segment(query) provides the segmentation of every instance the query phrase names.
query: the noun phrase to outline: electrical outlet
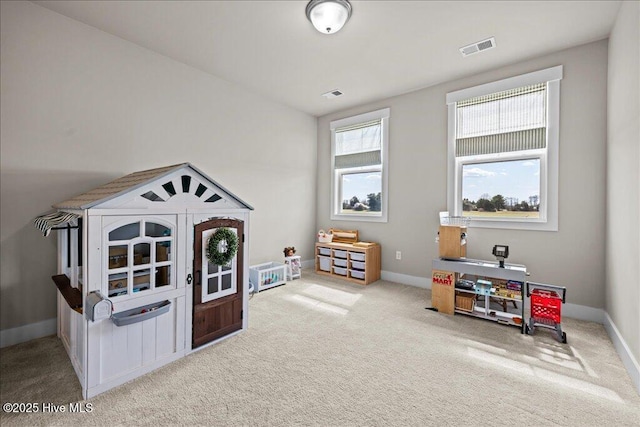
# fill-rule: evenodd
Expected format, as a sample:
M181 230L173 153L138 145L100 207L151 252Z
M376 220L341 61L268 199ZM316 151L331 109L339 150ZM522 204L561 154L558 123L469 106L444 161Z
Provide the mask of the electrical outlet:
M401 251L396 251L396 260L401 260L402 254L401 256Z

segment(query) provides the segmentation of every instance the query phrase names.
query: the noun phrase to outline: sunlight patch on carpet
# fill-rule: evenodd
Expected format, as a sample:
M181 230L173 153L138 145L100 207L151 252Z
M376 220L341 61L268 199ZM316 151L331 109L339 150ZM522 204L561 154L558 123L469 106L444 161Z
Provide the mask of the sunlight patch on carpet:
M605 387L600 386L578 379L544 369L498 355L474 348L468 346L468 355L480 361L484 367L492 365L496 368L502 371L506 369L514 371L519 375L525 375L533 377L561 386L575 390L579 390L596 396L620 403L625 403L617 393Z
M573 370L586 372L591 376L597 378L598 376L592 368L590 367L573 346L564 345L554 342L552 344L540 342L536 344L536 346L539 352L538 359L545 362Z
M578 371L583 371L583 368L577 360L572 360L556 354L550 354L542 353L538 356L540 360L545 362L566 368Z
M506 349L487 344L469 339L465 339L464 342L477 348L482 349L495 354L506 355L509 353Z
M352 293L327 287L321 285L313 284L303 291L306 294L316 299L324 300L333 304L337 304L343 306L351 307L361 298L362 294L358 293Z
M311 298L301 295L293 295L291 296L287 296L286 299L302 305L311 309L325 313L341 315L345 315L348 314L349 310L330 304Z
M570 346L571 349L575 357L580 363L583 366L585 371L591 376L599 379L599 375L595 372L595 370L591 368L586 359L582 357L576 348L572 346Z
M483 362L483 365L489 364L497 366L503 369L508 369L516 372L520 375L526 375L533 376L534 374L532 368L528 364L495 354L484 351L476 348L468 347L467 350L468 355Z
M592 384L588 382L557 373L541 368L534 367L534 370L537 377L553 383L559 385L579 390L620 403L624 403L624 400L620 398L618 394L607 388Z

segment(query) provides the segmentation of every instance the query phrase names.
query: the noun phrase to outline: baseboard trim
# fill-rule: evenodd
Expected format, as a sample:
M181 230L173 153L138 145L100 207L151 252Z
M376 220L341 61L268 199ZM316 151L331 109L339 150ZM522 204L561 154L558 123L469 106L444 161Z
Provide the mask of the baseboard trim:
M577 305L578 304L565 303L562 308L562 315L571 318L599 323L600 324L604 324L605 314L606 314L604 310L587 306Z
M640 394L640 365L629 348L626 342L619 332L619 331L615 324L609 315L605 311L604 322L604 327L608 334L630 377L637 390L638 394Z
M382 270L381 273L381 278L382 280L394 282L413 286L426 289L431 289L431 278L424 277L414 276L398 273L386 271Z
M315 260L311 259L312 260L303 260L301 264L303 269L315 269Z
M57 318L52 318L46 320L0 331L0 348L2 348L39 338L51 335L55 335L57 332Z

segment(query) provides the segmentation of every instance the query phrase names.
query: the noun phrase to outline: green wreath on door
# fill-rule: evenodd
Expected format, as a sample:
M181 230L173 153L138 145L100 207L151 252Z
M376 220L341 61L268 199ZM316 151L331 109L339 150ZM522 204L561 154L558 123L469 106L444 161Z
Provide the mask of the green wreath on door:
M236 234L228 228L223 227L219 228L212 234L207 243L206 254L208 260L212 263L218 265L225 266L229 264L237 253L238 247L238 238Z

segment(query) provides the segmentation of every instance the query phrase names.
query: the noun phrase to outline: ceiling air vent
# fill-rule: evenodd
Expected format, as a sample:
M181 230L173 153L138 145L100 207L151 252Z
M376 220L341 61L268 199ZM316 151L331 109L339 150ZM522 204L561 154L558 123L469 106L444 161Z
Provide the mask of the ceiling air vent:
M464 57L483 51L493 48L496 46L494 37L474 43L463 47L459 49L463 57Z
M330 99L338 97L344 94L339 90L336 89L323 94L321 95L324 97L328 99Z

